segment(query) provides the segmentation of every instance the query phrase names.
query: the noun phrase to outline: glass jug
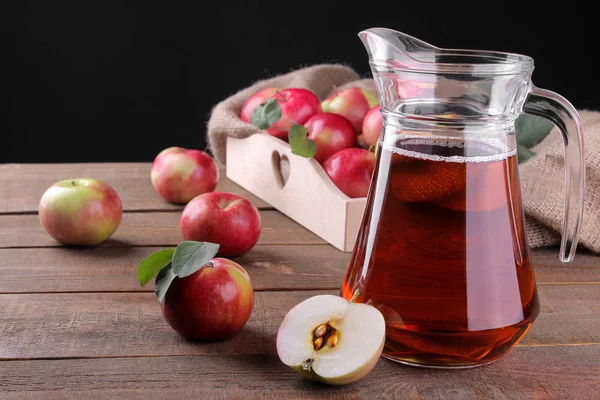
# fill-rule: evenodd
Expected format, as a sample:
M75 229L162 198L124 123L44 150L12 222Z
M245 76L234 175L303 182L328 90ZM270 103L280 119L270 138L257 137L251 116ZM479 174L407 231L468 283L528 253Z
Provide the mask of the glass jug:
M387 336L383 357L411 365L444 368L467 368L491 363L506 353L527 333L539 312L539 301L526 238L517 162L514 121L523 112L547 118L562 131L565 147L565 213L559 258L568 263L575 254L583 209L585 173L583 154L582 124L576 110L567 100L552 92L536 88L532 83L533 60L527 56L499 52L441 49L399 32L376 27L359 34L369 54L371 69L376 83L383 119L383 131L377 149L377 161L362 223L341 293L347 300L357 293L356 301L370 304L378 308L386 318Z

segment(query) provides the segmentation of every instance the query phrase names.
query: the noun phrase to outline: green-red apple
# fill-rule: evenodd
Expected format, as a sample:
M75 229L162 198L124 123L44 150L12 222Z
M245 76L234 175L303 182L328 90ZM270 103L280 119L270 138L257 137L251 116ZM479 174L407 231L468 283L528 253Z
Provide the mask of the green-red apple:
M360 148L348 148L340 151L331 156L323 165L325 172L339 189L349 197L354 198L366 197L369 189L372 175L374 170L376 157L373 152Z
M222 258L213 258L203 267L189 276L182 278L175 277L168 289L164 300L161 305L163 315L168 324L178 333L190 340L221 340L232 336L242 329L250 317L254 302L254 295L250 278L245 269L238 264L230 260Z
M404 99L417 98L429 98L433 96L438 87L437 79L435 75L429 75L423 74L418 78L424 80L408 79L400 78L396 79L396 83L398 96Z
M165 200L172 203L186 203L198 195L214 191L219 178L218 168L213 158L204 151L177 147L172 147L159 152L153 163L151 173L151 181L156 192Z
M106 240L116 231L120 224L122 216L122 203L116 191L106 182L95 179L80 178L63 180L55 183L44 192L39 204L39 217L42 225L51 237L62 243L76 245L96 245Z
M219 245L219 255L227 257L240 255L252 249L259 239L261 231L261 219L258 209L247 199L237 194L224 192L214 192L201 195L195 198L185 206L180 219L180 227L183 238L187 240L215 243Z
M342 115L348 119L354 126L357 135L361 135L363 121L367 113L374 107L379 104L378 100L375 94L368 90L356 87L352 87L341 91L337 91L322 102L321 104L323 112L330 112Z
M264 103L268 100L274 97L283 89L276 87L266 88L257 92L247 99L243 106L241 111L240 118L243 122L251 123L251 117L252 113L256 107Z
M303 88L289 88L285 89L271 88L267 88L258 92L247 100L242 108L241 119L250 123L252 113L257 106L265 102L271 98L275 99L279 105L281 112L281 117L267 129L267 133L284 141L288 141L288 132L293 123L302 125L311 117L317 113L321 112L321 104L319 98L310 90Z
M348 119L340 115L332 113L317 113L308 120L304 125L307 129L309 133L308 138L314 141L317 146L317 150L313 158L321 163L338 151L346 148L355 147L357 143L354 128Z
M378 105L370 110L366 115L363 121L362 129L362 133L359 139L359 143L363 144L367 148L377 145L379 139L382 132L382 116L380 110L380 106Z

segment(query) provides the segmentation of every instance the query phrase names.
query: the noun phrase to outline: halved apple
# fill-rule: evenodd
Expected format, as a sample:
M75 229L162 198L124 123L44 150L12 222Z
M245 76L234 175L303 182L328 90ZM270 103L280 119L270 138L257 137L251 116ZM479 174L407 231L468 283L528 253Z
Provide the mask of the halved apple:
M279 329L277 339L277 352L282 362L309 379L335 385L341 385L354 382L362 378L372 370L381 355L385 339L385 321L380 311L370 305L350 302L341 297L330 295L318 295L301 302L290 310L285 317Z

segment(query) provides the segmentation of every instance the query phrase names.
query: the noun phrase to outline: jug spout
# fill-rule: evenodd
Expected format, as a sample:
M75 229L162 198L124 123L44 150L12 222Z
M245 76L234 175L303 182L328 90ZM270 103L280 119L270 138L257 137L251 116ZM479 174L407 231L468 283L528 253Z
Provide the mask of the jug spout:
M403 67L407 69L419 69L419 64L435 62L435 55L440 49L430 44L406 34L386 28L372 28L360 32L359 36L367 50L371 62L379 64L384 63L391 63L398 67Z

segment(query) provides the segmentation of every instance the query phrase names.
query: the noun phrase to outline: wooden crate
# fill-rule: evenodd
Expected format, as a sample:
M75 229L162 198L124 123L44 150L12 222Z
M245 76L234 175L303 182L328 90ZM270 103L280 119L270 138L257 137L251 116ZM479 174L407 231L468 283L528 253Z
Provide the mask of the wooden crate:
M246 139L227 138L227 153L226 176L230 179L319 236L340 250L347 252L352 251L361 222L367 198L349 198L335 186L317 161L292 154L288 143L265 133L252 135Z

